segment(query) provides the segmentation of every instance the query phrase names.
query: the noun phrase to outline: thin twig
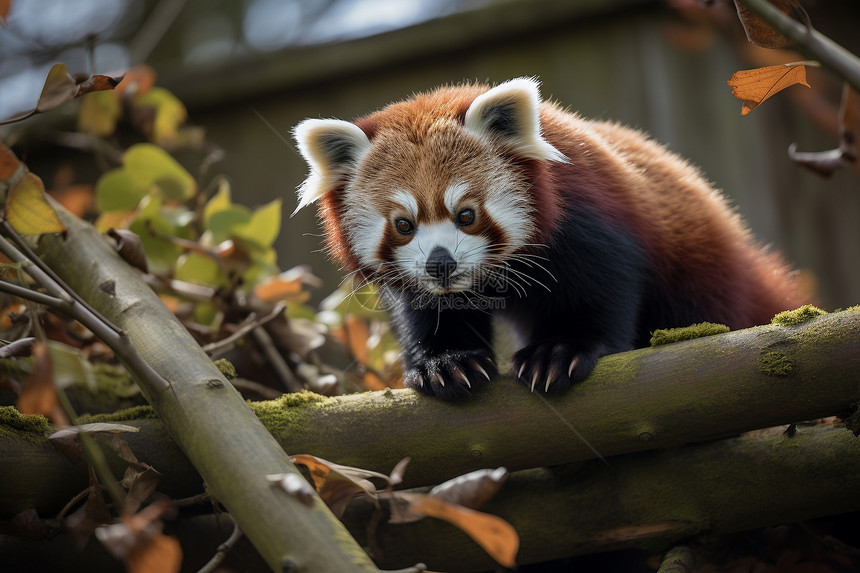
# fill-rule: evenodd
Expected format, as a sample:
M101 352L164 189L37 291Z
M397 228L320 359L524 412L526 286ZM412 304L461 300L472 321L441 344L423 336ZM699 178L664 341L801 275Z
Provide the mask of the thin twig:
M237 341L245 336L254 329L270 321L280 315L286 307L285 303L279 302L271 312L262 318L257 319L256 315L252 314L248 321L234 333L218 341L206 345L202 347L205 352L211 356L216 353L230 347Z
M292 372L284 359L276 348L272 339L263 327L252 329L255 339L260 346L275 372L285 387L290 392L298 392L304 389L302 385Z
M198 570L198 573L210 573L216 570L223 561L228 553L243 535L242 531L237 523L234 522L234 528L229 538L218 546L217 551L210 560L203 567Z
M66 314L70 314L70 306L69 302L49 295L2 280L0 280L0 291L24 299L55 309Z

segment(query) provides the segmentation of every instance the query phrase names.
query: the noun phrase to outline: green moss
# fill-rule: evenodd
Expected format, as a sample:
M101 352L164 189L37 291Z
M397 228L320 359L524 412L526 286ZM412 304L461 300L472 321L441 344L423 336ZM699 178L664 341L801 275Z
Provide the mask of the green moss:
M785 326L793 326L801 324L821 315L827 314L826 312L812 305L805 305L795 310L786 311L776 314L771 321L774 324Z
M48 431L50 427L48 419L42 415L31 415L23 414L17 410L14 406L0 406L0 434L10 434L32 440L37 440L43 438Z
M391 388L386 388L383 393L383 394L385 397L390 399L394 397L394 395Z
M304 416L308 406L315 406L326 401L326 397L307 391L295 393L287 393L273 400L253 402L249 402L250 408L272 434L277 437L289 426L295 423L299 417Z
M651 346L655 347L682 341L695 339L707 336L729 332L730 328L726 325L707 322L703 322L686 327L669 329L658 329L653 332L650 342Z
M758 364L758 370L770 376L787 376L793 371L793 363L791 359L783 353L774 351L763 351L759 357Z
M228 360L223 358L215 361L214 363L219 370L228 380L232 380L236 378L238 374L235 366Z
M92 423L97 422L118 422L139 419L157 419L157 415L152 407L148 405L142 405L125 409L110 413L96 414L86 414L78 417L78 424Z

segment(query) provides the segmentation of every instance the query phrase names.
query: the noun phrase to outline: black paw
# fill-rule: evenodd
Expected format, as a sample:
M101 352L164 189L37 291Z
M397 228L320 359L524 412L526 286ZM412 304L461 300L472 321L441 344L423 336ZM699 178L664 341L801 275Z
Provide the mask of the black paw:
M513 372L516 379L528 386L533 392L536 388L545 392L560 391L586 378L592 371L600 355L599 351L594 349L584 350L580 346L562 341L544 341L527 346L516 353L513 358Z
M466 396L497 375L497 369L493 357L489 352L479 351L451 351L428 359L414 367L406 369L405 385L429 395L448 399Z

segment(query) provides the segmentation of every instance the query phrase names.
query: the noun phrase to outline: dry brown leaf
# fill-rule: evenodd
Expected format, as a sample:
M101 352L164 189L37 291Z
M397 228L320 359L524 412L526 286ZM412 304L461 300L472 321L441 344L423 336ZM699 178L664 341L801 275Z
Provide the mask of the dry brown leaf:
M55 424L64 426L69 424L68 418L62 410L59 404L56 387L54 383L53 366L48 348L44 342L39 341L34 344L32 349L33 363L33 370L31 374L22 385L16 408L23 414L42 414L52 420Z
M355 496L362 493L366 494L376 501L379 489L369 480L373 478L379 478L387 484L389 479L386 475L369 470L336 464L314 456L303 454L291 456L293 463L306 466L309 470L318 494L336 516L340 517L351 499Z
M447 481L431 489L429 495L443 500L452 503L472 509L478 509L496 494L507 479L509 473L504 467L493 469L481 469L457 477Z
M178 541L172 537L159 533L154 535L145 542L135 547L129 554L125 561L127 573L172 573L179 572L182 564L182 550Z
M118 229L112 228L107 231L107 235L115 241L114 248L123 259L132 266L144 273L148 273L148 268L147 261L144 249L140 236L132 231L125 229Z
M506 521L496 516L476 511L453 504L432 496L423 496L411 506L410 511L420 514L445 520L454 525L466 533L482 547L492 558L505 567L512 568L516 566L515 558L519 548L519 538L514 528Z
M5 181L14 174L21 164L15 154L6 146L0 143L0 181Z
M12 0L0 0L0 23L3 27L7 27L8 24L7 19L11 6Z
M775 30L755 12L736 0L735 4L739 18L744 28L748 39L752 44L767 48L785 48L794 45L791 41L779 32ZM805 14L797 0L769 0L771 4L787 15L791 16L798 13Z
M791 63L782 65L771 66L735 72L727 82L732 88L732 95L743 101L743 105L741 115L746 115L771 96L786 88L796 84L810 87L806 80L806 66L802 63Z
M348 315L344 317L344 322L342 327L346 344L352 354L359 363L363 365L367 364L368 354L368 340L370 336L366 319L355 315Z
M839 112L839 147L835 149L821 152L797 152L795 143L790 146L788 153L792 161L825 177L829 177L835 170L845 167L851 168L856 174L860 175L860 163L858 163L858 148L857 139L860 135L860 96L845 82L843 89L842 100Z

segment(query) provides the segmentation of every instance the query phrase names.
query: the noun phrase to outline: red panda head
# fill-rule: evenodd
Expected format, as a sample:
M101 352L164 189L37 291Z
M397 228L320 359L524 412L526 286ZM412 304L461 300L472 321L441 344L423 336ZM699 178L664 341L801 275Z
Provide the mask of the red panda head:
M539 87L534 79L518 78L491 89L479 85L442 88L387 107L355 122L309 119L296 126L294 133L300 152L309 164L310 174L299 189L299 209L319 199L332 253L350 270L434 294L471 290L507 257L536 242L538 220L528 164L567 160L565 156L541 137Z

